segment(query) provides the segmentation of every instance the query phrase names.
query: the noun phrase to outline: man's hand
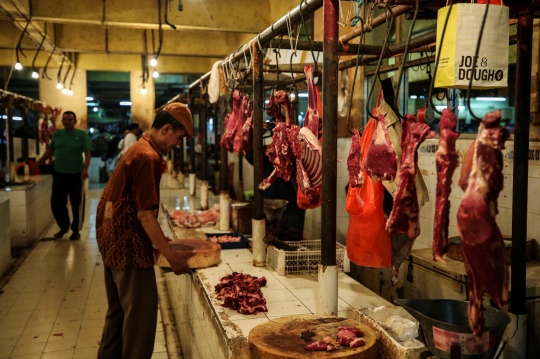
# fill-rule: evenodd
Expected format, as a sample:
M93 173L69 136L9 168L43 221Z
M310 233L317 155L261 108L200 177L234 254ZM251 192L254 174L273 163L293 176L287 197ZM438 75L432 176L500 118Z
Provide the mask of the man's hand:
M167 259L173 271L176 275L185 274L189 273L191 270L187 264L187 259L195 255L195 253L191 252L173 252L172 256Z
M84 169L83 169L81 173L81 180L83 180L83 181L88 178L88 170Z

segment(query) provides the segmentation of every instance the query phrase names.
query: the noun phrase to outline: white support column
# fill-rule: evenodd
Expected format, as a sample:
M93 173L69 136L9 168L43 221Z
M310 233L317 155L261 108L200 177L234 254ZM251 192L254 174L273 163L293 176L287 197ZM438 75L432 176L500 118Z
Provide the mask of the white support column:
M196 176L194 173L190 173L189 176L189 192L190 196L195 196L196 194Z
M221 192L220 195L220 217L219 230L222 231L229 231L230 227L230 198L228 193L226 192Z
M317 315L338 316L338 266L327 266L319 265L318 270L318 288Z
M258 267L266 267L266 252L267 246L264 241L265 235L266 220L264 219L260 220L252 219L252 227L253 249L253 266Z
M201 185L200 190L201 191L200 198L201 209L203 210L207 210L208 208L208 190L209 188L208 181L201 181Z

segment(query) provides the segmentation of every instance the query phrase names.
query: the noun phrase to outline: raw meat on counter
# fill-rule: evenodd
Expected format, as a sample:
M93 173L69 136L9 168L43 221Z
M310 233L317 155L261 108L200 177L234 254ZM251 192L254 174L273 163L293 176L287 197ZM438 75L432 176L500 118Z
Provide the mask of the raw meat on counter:
M435 134L426 123L418 121L413 115L405 115L402 124L403 129L401 146L402 150L398 180L399 185L394 198L394 204L386 225L386 229L392 234L403 233L407 235L412 242L420 233L419 222L419 207L415 182L415 177L418 159L418 149L421 143L428 138L433 138Z
M215 236L209 237L209 240L214 243L228 243L239 242L241 241L241 237L229 236L230 235L225 235L223 236Z
M376 126L372 136L371 143L368 150L364 166L368 175L375 181L394 181L397 171L397 157L393 145L388 136L384 115L379 114L377 118Z
M496 222L498 196L503 187L503 156L501 151L504 147L504 143L509 137L509 131L500 125L501 117L500 111L494 111L486 115L482 120L479 128L473 157L471 170L466 190L457 213L457 222L461 240L462 252L469 282L469 324L474 334L479 335L484 331L484 309L482 299L484 290L488 293L498 306L502 308L508 300L508 285L509 278L504 245L501 232Z
M186 211L180 210L173 210L171 213L171 217L177 221L181 225L188 228L197 228L207 223L212 222L217 223L219 216L219 204L215 204L211 209L199 212L200 213L190 213Z
M450 109L446 108L442 112L439 127L439 145L436 156L437 181L435 210L433 244L433 253L435 261L443 261L442 256L448 252L448 233L450 206L449 196L451 191L452 177L454 172L458 165L458 154L456 150L456 143L459 133L455 132L457 127L457 117Z
M326 337L321 340L309 344L304 347L304 350L309 351L332 351L336 350L341 346L353 348L364 346L365 342L363 338L364 334L362 331L354 327L347 327L339 326L337 336L340 342L336 342L332 337Z
M304 347L305 350L310 351L328 351L327 349L329 345L324 341L322 340L315 342L309 344Z
M215 291L219 300L223 300L222 306L236 310L242 314L256 314L259 312L267 312L266 301L260 288L266 285L267 281L265 277L259 278L246 274L235 272L221 278L219 283L215 286Z
M361 154L360 135L358 129L353 129L353 134L351 146L347 161L347 165L349 174L349 182L350 186L354 188L361 187L364 181L363 172L360 161L361 161Z

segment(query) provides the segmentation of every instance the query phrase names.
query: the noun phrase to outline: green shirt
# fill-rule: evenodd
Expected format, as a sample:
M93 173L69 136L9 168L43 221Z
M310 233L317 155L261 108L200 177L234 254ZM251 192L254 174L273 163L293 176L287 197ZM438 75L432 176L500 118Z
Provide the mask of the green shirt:
M52 139L49 145L49 149L54 150L54 155L55 159L54 164L54 168L57 172L65 174L73 174L82 172L83 168L84 168L83 153L91 150L91 142L88 134L84 131L79 129L75 129L69 132L64 129L58 129L53 134Z

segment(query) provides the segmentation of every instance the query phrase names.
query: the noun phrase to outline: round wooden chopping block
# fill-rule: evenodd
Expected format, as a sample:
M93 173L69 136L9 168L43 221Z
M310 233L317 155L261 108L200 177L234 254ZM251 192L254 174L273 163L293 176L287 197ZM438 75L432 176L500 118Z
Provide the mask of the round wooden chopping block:
M205 240L191 239L184 239L182 240L175 240L169 243L175 252L195 252L194 256L190 257L187 261L188 266L193 269L204 268L220 263L221 247L218 243L209 242ZM160 266L170 268L170 265L163 255L159 255L158 259L156 260L156 264Z
M377 338L375 331L366 325L351 319L310 315L298 315L275 319L254 327L249 334L250 354L251 359L317 358L377 359L378 355ZM365 346L354 348L339 346L337 350L331 352L321 351L307 351L303 348L310 343L301 338L302 333L309 330L316 335L311 338L311 342L315 342L327 336L337 339L337 334L339 326L350 326L358 328L364 332Z

